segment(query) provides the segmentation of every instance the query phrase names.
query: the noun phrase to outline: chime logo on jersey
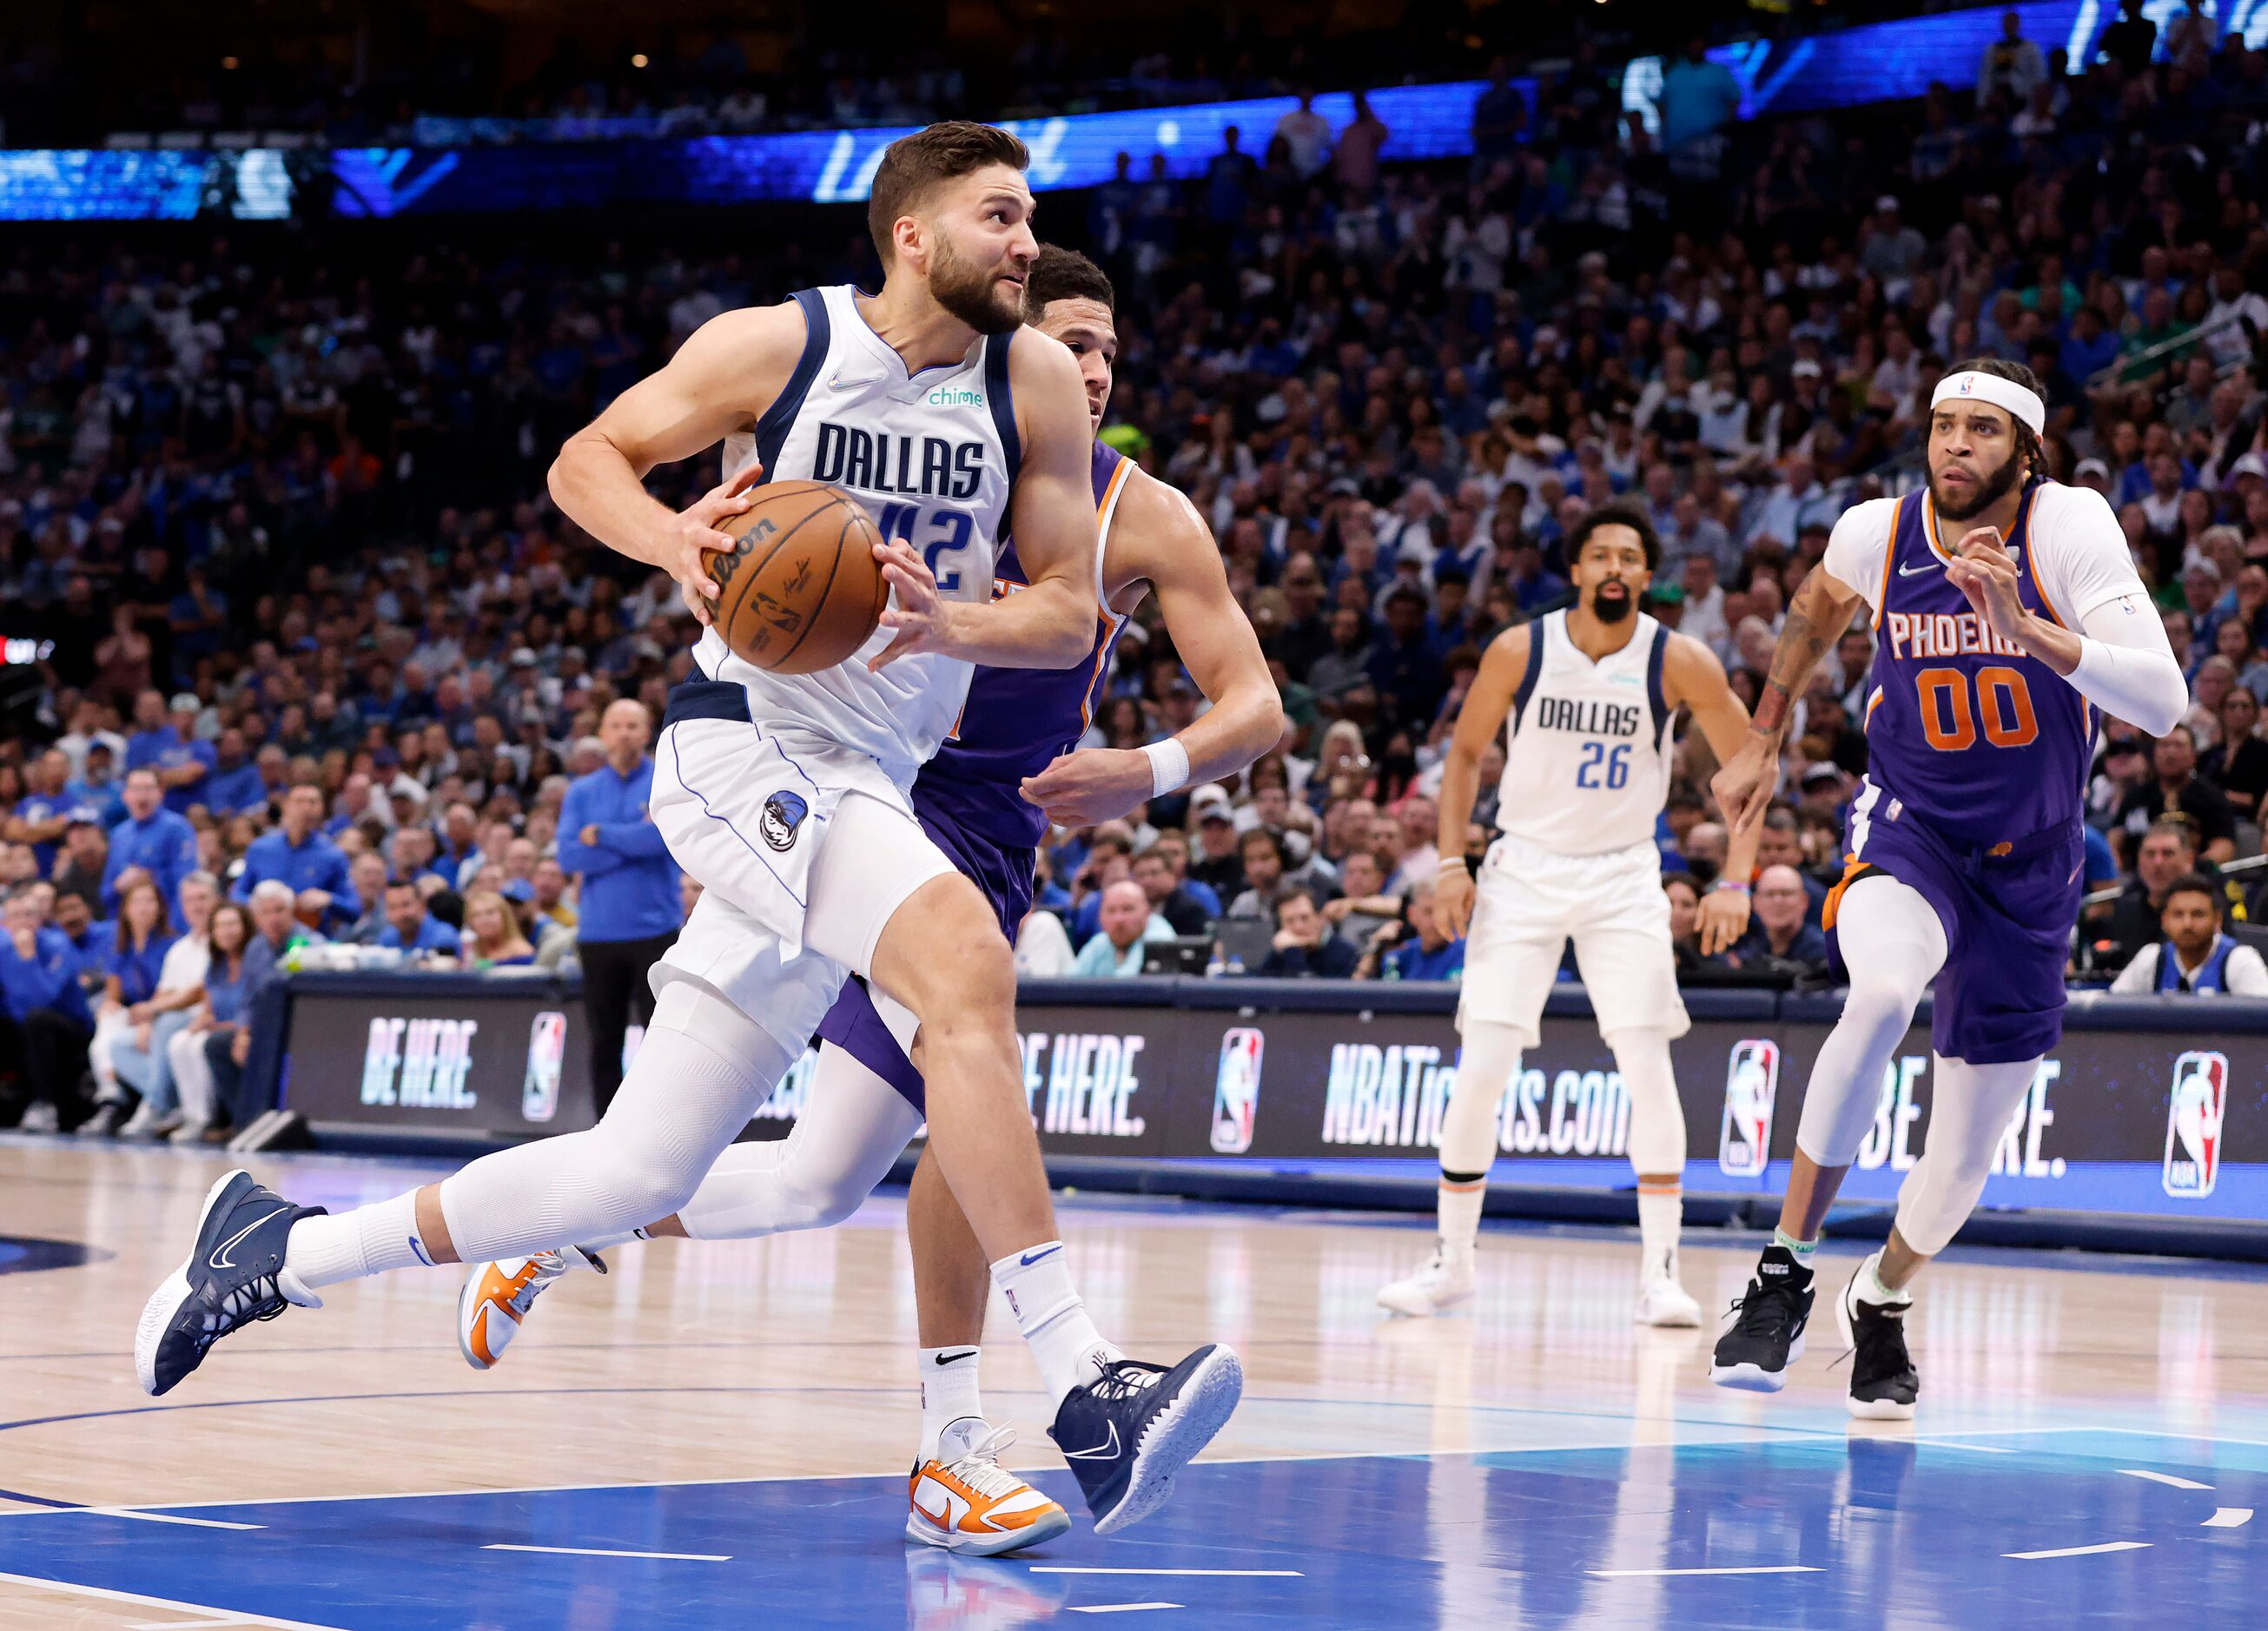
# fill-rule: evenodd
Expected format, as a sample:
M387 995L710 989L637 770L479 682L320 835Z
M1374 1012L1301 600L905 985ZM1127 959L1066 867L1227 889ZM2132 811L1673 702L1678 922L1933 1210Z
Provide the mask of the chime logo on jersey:
M409 1018L380 1017L370 1020L361 1091L362 1104L468 1111L476 1105L476 1096L468 1084L478 1020L453 1018Z
M1264 1034L1256 1028L1241 1027L1229 1029L1223 1037L1217 1075L1215 1100L1211 1133L1211 1148L1221 1154L1242 1154L1248 1150L1252 1143L1264 1045Z
M563 1011L549 1010L539 1012L533 1020L523 1087L522 1118L529 1122L547 1122L554 1119L557 1111L567 1025Z
M2162 1187L2169 1197L2201 1200L2213 1194L2221 1158L2228 1066L2226 1055L2215 1051L2187 1051L2180 1055L2174 1067L2162 1176Z
M1777 1044L1767 1039L1743 1039L1731 1048L1718 1161L1721 1173L1729 1177L1755 1178L1766 1171L1780 1056Z

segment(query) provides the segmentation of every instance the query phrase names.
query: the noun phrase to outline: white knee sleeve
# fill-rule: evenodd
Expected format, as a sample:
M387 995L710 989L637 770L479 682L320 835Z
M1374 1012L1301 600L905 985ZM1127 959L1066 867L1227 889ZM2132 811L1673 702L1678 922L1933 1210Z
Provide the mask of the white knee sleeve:
M1979 1065L1937 1056L1933 1063L1935 1090L1925 1152L1901 1185L1896 1216L1896 1230L1907 1245L1926 1257L1942 1252L1975 1207L2007 1127L2025 1100L2038 1068L2038 1061Z
M527 1254L570 1243L625 1233L677 1211L693 1195L701 1179L785 1074L794 1054L741 1011L700 986L681 980L665 985L638 1054L602 1121L588 1131L522 1145L475 1161L441 1184L438 1195L453 1245L464 1261Z
M1847 891L1838 915L1837 935L1852 981L1842 1016L1821 1049L1805 1092L1797 1135L1798 1149L1822 1167L1845 1167L1853 1162L1878 1110L1886 1069L1908 1028L1921 995L1944 964L1948 949L1942 924L1926 899L1911 887L1879 872L1861 879Z
M1516 1026L1498 1022L1468 1018L1462 1030L1461 1055L1454 1086L1443 1118L1440 1150L1441 1166L1446 1172L1469 1174L1488 1172L1498 1151L1498 1116L1506 1088L1520 1068L1522 1052L1521 1032Z
M736 1143L724 1153L677 1216L688 1237L699 1239L737 1238L830 1226L848 1217L885 1178L923 1120L894 1088L844 1050L830 1043L821 1047L818 1067L805 1096L805 1109L784 1142Z
M1640 1174L1683 1174L1688 1140L1672 1067L1669 1032L1652 1026L1622 1029L1609 1040L1629 1098L1630 1124L1627 1150L1634 1171Z

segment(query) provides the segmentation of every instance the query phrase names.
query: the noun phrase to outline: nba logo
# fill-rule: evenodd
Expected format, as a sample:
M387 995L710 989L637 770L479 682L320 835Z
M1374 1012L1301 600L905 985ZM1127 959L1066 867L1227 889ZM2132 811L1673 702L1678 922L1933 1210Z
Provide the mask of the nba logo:
M1718 1159L1720 1172L1727 1177L1753 1178L1764 1175L1769 1160L1769 1141L1774 1108L1780 1054L1776 1042L1755 1038L1738 1041L1731 1050Z
M2225 1054L2192 1050L2180 1054L2174 1068L2162 1178L2164 1194L2174 1198L2205 1199L2214 1190L2220 1159L2228 1065Z
M1211 1132L1211 1147L1220 1154L1243 1154L1252 1143L1264 1045L1263 1032L1256 1028L1233 1028L1224 1034L1217 1076L1215 1103Z
M523 1089L522 1118L530 1122L549 1122L557 1112L567 1020L563 1011L549 1010L537 1013L532 1025Z

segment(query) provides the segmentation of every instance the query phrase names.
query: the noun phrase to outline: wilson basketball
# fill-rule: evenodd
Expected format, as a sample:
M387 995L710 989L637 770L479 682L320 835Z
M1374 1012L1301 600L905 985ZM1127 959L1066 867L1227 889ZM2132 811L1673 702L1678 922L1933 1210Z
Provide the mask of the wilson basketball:
M755 488L752 507L718 526L738 541L733 550L710 553L709 571L721 591L711 608L716 628L733 653L757 668L795 675L827 669L850 658L873 633L887 604L888 586L872 549L880 536L873 518L857 500L839 489L807 481L784 481Z

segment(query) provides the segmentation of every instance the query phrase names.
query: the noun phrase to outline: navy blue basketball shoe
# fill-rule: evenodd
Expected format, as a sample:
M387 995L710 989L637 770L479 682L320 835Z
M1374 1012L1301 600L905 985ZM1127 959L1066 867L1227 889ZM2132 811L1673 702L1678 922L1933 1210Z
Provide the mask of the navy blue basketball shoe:
M1081 1484L1098 1534L1111 1534L1142 1519L1170 1497L1177 1472L1204 1449L1225 1425L1241 1399L1243 1378L1241 1361L1232 1348L1207 1344L1170 1369L1125 1358L1110 1363L1097 1381L1072 1390L1063 1400L1049 1432Z
M197 1367L214 1341L250 1322L276 1318L290 1304L319 1308L321 1301L284 1267L287 1239L295 1221L325 1210L290 1203L239 1169L225 1175L208 1192L191 1250L184 1263L153 1292L141 1317L135 1344L137 1378L147 1393L162 1396Z

